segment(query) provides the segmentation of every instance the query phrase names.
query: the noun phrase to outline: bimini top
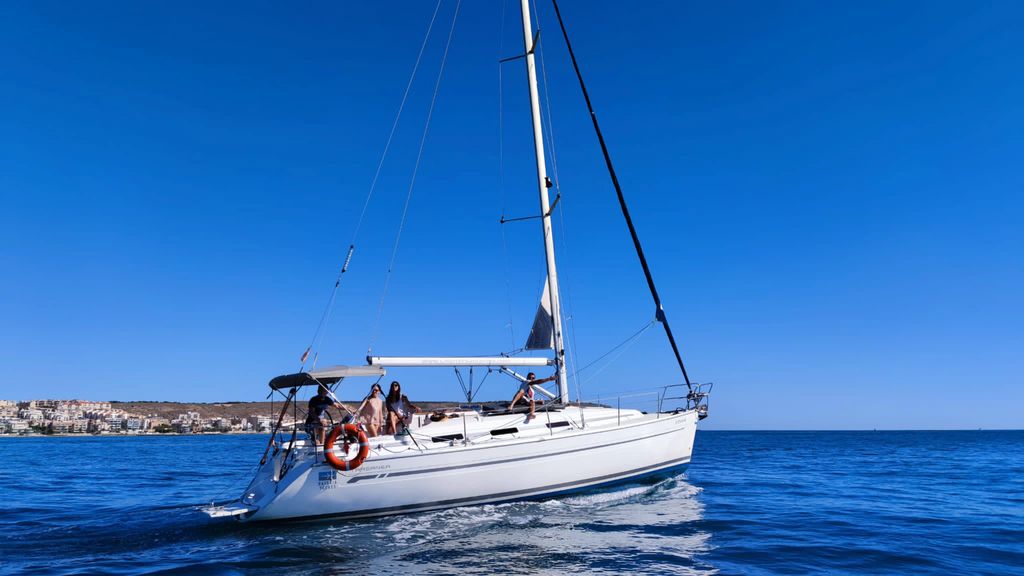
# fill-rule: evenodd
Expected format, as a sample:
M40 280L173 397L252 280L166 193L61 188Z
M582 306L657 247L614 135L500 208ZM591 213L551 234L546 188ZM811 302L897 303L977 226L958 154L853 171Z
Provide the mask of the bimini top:
M328 385L337 382L346 377L359 376L382 376L386 373L384 368L379 366L345 366L340 365L313 371L283 375L273 378L268 385L275 390L287 388L324 384Z

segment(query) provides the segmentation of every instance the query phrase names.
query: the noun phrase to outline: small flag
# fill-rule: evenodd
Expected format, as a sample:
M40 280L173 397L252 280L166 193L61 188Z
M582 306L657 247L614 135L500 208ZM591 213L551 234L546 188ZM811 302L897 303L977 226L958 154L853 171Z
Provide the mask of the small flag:
M307 359L311 349L311 347L307 347L307 348L301 356L300 361L300 363L305 363Z

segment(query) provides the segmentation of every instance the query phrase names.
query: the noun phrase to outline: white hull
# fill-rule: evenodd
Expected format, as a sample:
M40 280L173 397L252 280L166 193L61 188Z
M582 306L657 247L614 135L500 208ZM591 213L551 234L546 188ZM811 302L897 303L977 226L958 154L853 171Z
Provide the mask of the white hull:
M292 462L279 482L275 479L286 450L262 466L239 503L206 510L212 516L235 516L242 520L279 520L336 517L357 518L414 512L510 500L538 498L683 468L690 460L698 418L695 410L661 414L647 414L626 410L573 407L541 414L528 424L523 415L482 416L466 411L459 418L412 428L415 439L388 436L371 439L371 455L354 472L337 471L324 461L322 452L315 454L305 441L297 442L287 459ZM465 434L470 439L435 442L432 438Z

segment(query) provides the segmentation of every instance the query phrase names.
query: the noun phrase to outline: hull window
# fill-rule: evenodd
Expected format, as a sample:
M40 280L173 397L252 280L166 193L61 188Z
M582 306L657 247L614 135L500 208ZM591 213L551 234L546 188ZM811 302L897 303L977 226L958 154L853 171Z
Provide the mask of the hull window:
M431 438L432 442L438 443L443 442L449 442L463 439L463 435L461 433L459 434L443 435L439 436L435 436Z

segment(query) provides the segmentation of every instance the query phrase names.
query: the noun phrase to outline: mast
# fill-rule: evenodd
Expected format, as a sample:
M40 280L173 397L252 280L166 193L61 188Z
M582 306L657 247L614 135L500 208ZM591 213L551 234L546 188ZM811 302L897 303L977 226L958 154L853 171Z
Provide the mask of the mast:
M560 402L569 403L569 396L563 339L560 303L550 211L551 211L548 193L548 182L543 142L543 137L534 52L535 44L528 0L521 0L521 6L526 66L530 95L536 161L542 225L546 259L548 290L553 324L555 357Z

